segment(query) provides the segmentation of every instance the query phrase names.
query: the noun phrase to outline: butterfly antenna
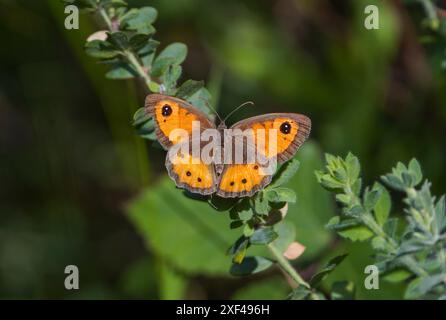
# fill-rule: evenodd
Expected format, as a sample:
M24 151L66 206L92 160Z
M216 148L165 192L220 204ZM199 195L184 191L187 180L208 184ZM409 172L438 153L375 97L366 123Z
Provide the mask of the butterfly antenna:
M224 122L231 116L236 112L243 107L247 105L251 105L254 106L254 102L250 101L246 101L248 102L245 102L240 105L233 110L224 118L223 122Z
M208 108L216 115L220 122L223 122L222 118L220 117L218 113L210 104L206 99L202 98L199 98L203 101L207 108Z

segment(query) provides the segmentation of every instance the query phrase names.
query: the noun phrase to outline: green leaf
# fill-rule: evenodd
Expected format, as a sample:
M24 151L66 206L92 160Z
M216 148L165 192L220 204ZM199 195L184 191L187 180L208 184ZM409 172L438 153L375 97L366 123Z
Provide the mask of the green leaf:
M209 91L204 87L203 87L197 91L186 99L187 101L208 115L209 115L213 116L213 112L211 108L209 107L213 104L211 104L211 95Z
M342 237L350 239L352 241L363 241L368 239L373 236L373 232L371 231L366 227L361 225L362 226L356 226L349 228L345 230L338 231L339 235L343 236Z
M151 39L149 39L144 46L140 49L137 52L144 66L148 68L151 67L155 54L155 52L160 43L158 41Z
M227 249L240 232L229 229L227 216L213 209L204 201L192 200L184 196L182 191L176 188L171 179L166 176L159 183L148 188L130 204L127 210L129 218L144 241L153 253L165 259L181 271L193 274L216 275L226 275L231 261L226 254Z
M413 180L414 186L418 185L422 180L423 177L421 168L419 163L415 158L410 161L408 168L413 178Z
M167 95L175 95L177 82L181 75L182 71L182 67L178 65L170 65L165 73L161 78L165 87L165 91Z
M126 34L123 32L118 31L118 32L107 33L108 35L107 41L117 50L127 50L130 46L129 40Z
M173 43L169 45L156 57L155 62L160 59L169 59L171 60L173 65L179 65L186 59L187 53L187 48L185 44L181 43Z
M406 280L413 275L413 274L405 269L398 268L390 272L383 275L383 279L389 282L396 283L401 282Z
M147 110L143 107L141 108L139 108L135 113L133 117L133 121L132 125L134 126L138 126L145 123L151 119L151 118L146 111Z
M278 236L278 234L276 233L272 227L264 227L266 228L262 228L255 230L251 237L249 238L249 242L254 245L265 245L270 243L275 240Z
M313 276L310 281L310 285L311 287L315 287L319 285L324 278L334 271L337 266L346 258L348 254L342 254L344 255L337 256L333 258L318 272L314 275Z
M154 61L150 72L151 76L156 77L161 77L166 73L169 68L169 67L173 65L175 60L171 57L167 57L159 59L158 58Z
M280 223L279 223L274 226L274 230L275 230L278 236L273 242L273 244L281 253L285 252L289 245L295 240L296 234L295 228L294 225L289 222L285 221L284 221Z
M134 78L138 76L138 74L134 67L125 62L121 62L113 65L112 69L106 73L106 78L111 79L129 79Z
M137 34L133 36L132 36L129 41L129 45L132 50L137 51L141 50L145 47L149 40L149 38L147 35L141 34Z
M338 281L333 283L331 291L331 296L332 300L353 300L355 296L355 286L353 282L349 281Z
M309 298L312 293L307 287L303 286L299 286L291 292L291 294L286 298L289 300L305 300L309 299Z
M444 274L438 274L436 275L417 278L411 282L406 290L405 295L405 299L416 299L421 297L427 293L439 284L443 282Z
M268 189L276 188L281 186L287 183L297 172L299 168L300 164L300 162L296 159L292 159L290 160L284 164L282 166L274 176L274 177L271 183L267 188Z
M377 251L386 251L387 245L386 241L383 237L377 236L372 239L372 247Z
M357 219L342 219L342 222L339 216L334 216L336 217L331 218L325 227L330 230L333 230L338 232L344 230L357 226L358 226L359 222Z
M396 234L398 223L398 218L391 218L387 220L383 227L383 229L387 235L394 239L396 238Z
M391 200L390 195L386 188L379 183L375 183L373 187L374 190L378 190L379 194L379 197L374 207L374 213L376 220L380 226L383 226L387 220L391 209Z
M271 202L286 202L295 203L296 201L296 195L294 191L288 188L281 187L277 187L277 188L265 190L264 194L266 199Z
M233 256L233 262L236 263L241 263L243 260L245 256L247 247L249 243L249 239L245 236L241 236L229 249L227 253Z
M264 191L259 191L254 198L254 208L256 213L261 215L265 215L269 213L272 209L266 196Z
M233 264L230 269L230 273L235 276L244 276L254 274L263 271L267 269L273 265L273 261L263 257L257 256L246 257L240 264Z
M211 196L208 201L211 206L216 210L221 211L227 211L231 209L239 202L239 198L225 198L217 196Z
M374 190L369 191L367 188L364 193L364 206L367 211L369 211L373 210L379 199L381 195L380 196L380 191L376 189Z
M85 50L87 54L95 58L104 59L110 59L118 57L121 53L122 52L118 50L109 43L110 42L98 40L92 40L94 41L87 42L85 45Z
M230 209L230 212L231 216L235 216L244 221L251 219L254 213L248 198L245 198Z
M130 30L135 31L140 34L150 35L156 31L152 25L155 21L157 17L157 12L155 8L149 7L143 7L139 9L132 9L127 12L121 19L121 28L125 30Z
M204 87L204 81L187 80L187 81L182 84L178 89L176 96L180 98L185 99L188 97L192 96L194 94L199 90Z
M354 183L358 178L360 173L360 163L358 158L351 153L349 153L346 157L345 161L347 169L348 176L350 183Z
M400 191L404 191L406 188L406 187L403 182L400 178L393 174L388 174L384 176L382 176L382 178L383 182L387 184L390 188Z

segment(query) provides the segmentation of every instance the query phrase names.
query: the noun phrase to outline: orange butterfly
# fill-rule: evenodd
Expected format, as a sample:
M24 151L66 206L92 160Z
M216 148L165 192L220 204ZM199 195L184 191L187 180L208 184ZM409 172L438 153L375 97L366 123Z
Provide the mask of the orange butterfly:
M306 116L294 113L277 113L267 114L246 119L239 122L228 129L223 120L218 126L204 113L184 100L160 94L152 94L147 96L145 105L147 113L154 119L156 136L161 145L169 151L166 160L166 167L170 176L179 188L183 188L193 193L198 193L204 195L215 194L221 197L230 198L251 196L269 184L273 174L266 169L264 160L276 159L277 163L282 163L293 157L299 148L308 137L311 129L311 120ZM206 132L221 134L216 138L216 148L208 152L211 161L206 161L201 155L194 152L194 146L199 152L208 149L203 138ZM241 143L226 144L227 131L251 132L254 139L243 139ZM254 159L249 159L249 153L254 150L262 156ZM199 136L193 136L198 124ZM276 143L272 149L270 140ZM187 134L175 134L179 132Z

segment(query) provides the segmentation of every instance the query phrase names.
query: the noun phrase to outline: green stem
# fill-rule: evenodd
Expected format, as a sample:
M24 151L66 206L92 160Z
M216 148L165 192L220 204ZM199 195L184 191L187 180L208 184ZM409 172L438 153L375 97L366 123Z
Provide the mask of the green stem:
M143 78L146 85L149 90L150 90L151 77L150 79L150 77L136 56L132 51L126 50L124 54L129 63L134 67L140 77ZM108 28L110 32L113 32L113 26L112 22L105 9L101 7L99 10L98 10L102 18L107 25Z
M130 51L126 51L126 57L136 70L141 78L143 78L146 85L149 89L150 91L150 87L151 79L147 72L145 71L143 66L136 57L134 53Z
M111 31L113 31L113 27L112 22L105 9L101 7L99 8L99 12L104 21L107 25L108 29Z
M368 228L377 236L384 238L388 246L390 253L395 253L398 248L398 243L386 233L382 227L376 222L371 213L366 212L361 219L362 223ZM426 276L428 273L423 269L418 266L414 258L407 255L402 261L405 266L410 270L419 276ZM353 199L354 203L362 206L361 201L357 195L353 192L351 188L350 183L347 183L347 186L344 190L344 192L350 195Z
M293 267L290 263L283 255L278 248L275 247L273 243L271 243L267 245L267 246L272 254L276 259L277 262L282 269L299 285L302 285L310 289L310 285L304 280L302 278Z
M437 10L434 4L431 0L419 0L420 3L423 7L428 18L430 25L431 29L437 30L440 24L440 21L437 14Z

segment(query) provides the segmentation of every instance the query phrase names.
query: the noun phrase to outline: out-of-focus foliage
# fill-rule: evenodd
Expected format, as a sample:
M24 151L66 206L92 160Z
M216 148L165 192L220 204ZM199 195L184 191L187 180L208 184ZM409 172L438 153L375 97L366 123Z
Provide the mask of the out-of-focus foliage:
M423 178L420 166L417 160L412 159L407 167L399 162L392 172L382 177L383 182L391 188L406 194L404 200L407 223L402 232L398 232L399 219L389 215L391 210L391 199L387 190L382 184L375 183L372 188L367 187L363 190L360 176L360 167L358 158L349 153L345 159L326 154L326 171L316 171L317 177L322 186L336 194L336 199L342 207L342 213L332 218L327 225L328 229L336 231L340 235L353 241L360 241L369 240L375 252L375 264L379 269L379 274L389 281L396 282L404 281L408 284L405 293L405 298L446 299L446 212L445 195L438 200L430 194L430 183L426 180L420 188Z
M164 152L145 144L135 133L130 123L134 113L142 105L145 92L131 80L111 81L103 77L109 68L84 54L84 42L92 33L108 28L101 21L81 14L80 30L64 30L64 6L58 1L0 0L0 35L9 42L0 52L0 170L1 182L0 221L0 296L24 298L94 298L103 297L152 298L273 298L283 298L288 292L278 272L270 271L244 279L185 272L156 249L149 237L137 235L124 212L130 199L143 199L157 193L157 188L164 183ZM423 164L425 176L432 180L433 193L443 192L446 186L444 172L446 115L445 70L441 67L446 57L443 27L432 29L421 1L365 0L315 0L235 1L202 0L154 1L130 0L129 9L150 5L157 9L156 32L160 53L169 43L180 42L187 44L188 54L182 65L181 83L188 79L205 79L215 107L224 115L244 101L254 100L257 107L240 111L238 118L274 111L293 111L309 115L313 122L312 140L299 151L300 169L287 186L297 193L297 202L290 205L286 219L296 228L295 238L307 248L296 265L306 279L335 255L350 252L349 256L321 285L331 292L333 282L347 279L355 282L356 298L401 298L402 291L399 285L383 283L380 290L364 290L364 265L373 263L372 251L367 244L334 239L323 226L335 211L327 193L321 192L312 171L322 168L320 149L337 155L352 150L361 160L365 185L398 161L408 162L414 156ZM82 291L65 291L63 268L70 263L80 267ZM376 4L380 11L380 30L367 30L363 27L365 5ZM218 233L230 244L236 237L224 223ZM148 35L153 29L136 18L126 28L143 28ZM340 292L348 292L349 285L333 285ZM440 25L444 26L443 11L436 11ZM148 220L164 213L146 212ZM442 1L428 1L443 7ZM402 211L398 204L392 211ZM143 187L148 189L137 197Z

